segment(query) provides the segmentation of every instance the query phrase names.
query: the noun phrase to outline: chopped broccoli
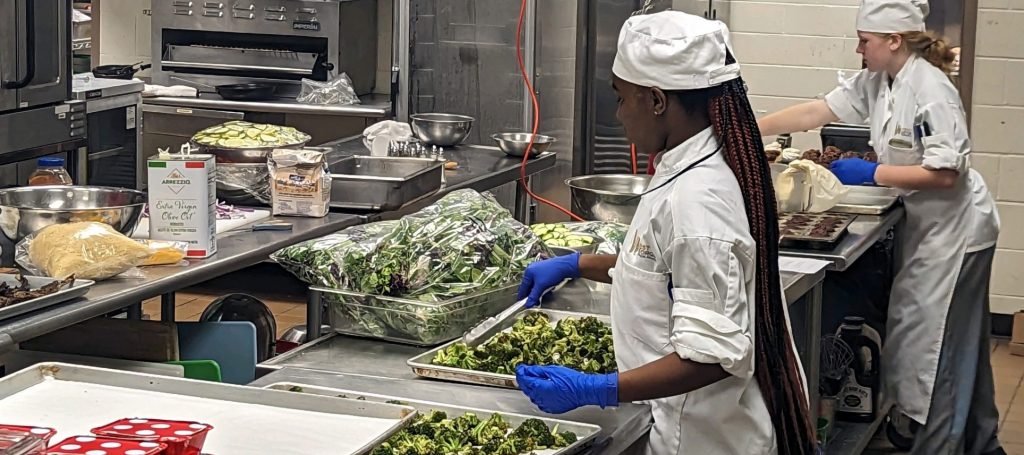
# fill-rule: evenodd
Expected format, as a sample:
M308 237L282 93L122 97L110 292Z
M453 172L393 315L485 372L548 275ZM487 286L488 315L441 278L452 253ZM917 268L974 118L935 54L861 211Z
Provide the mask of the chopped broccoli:
M575 443L578 439L577 435L570 431L566 431L559 433L553 433L554 443L549 446L555 448L560 448L567 447Z
M527 419L512 431L512 427L501 414L492 414L484 421L471 412L449 419L447 414L441 411L432 411L419 417L408 427L374 449L370 455L511 455L532 454L533 450L565 447L576 441L576 436L570 432L558 433L556 426L552 431L541 419Z
M394 455L395 452L389 442L385 442L375 448L371 451L370 455Z
M528 450L536 448L545 448L553 446L555 439L550 428L542 421L534 417L523 422L516 430L511 433L510 438L517 438L523 441L530 441L533 445ZM528 447L532 444L526 444Z
M293 392L303 393L304 391L302 387L298 386L293 386L289 388L288 391Z
M517 365L561 365L590 373L608 373L617 370L614 356L613 343L610 327L595 317L569 318L562 319L552 324L547 314L540 312L530 312L515 322L510 332L500 332L479 346L471 347L462 343L456 343L438 352L431 363L452 367L503 374L513 374Z

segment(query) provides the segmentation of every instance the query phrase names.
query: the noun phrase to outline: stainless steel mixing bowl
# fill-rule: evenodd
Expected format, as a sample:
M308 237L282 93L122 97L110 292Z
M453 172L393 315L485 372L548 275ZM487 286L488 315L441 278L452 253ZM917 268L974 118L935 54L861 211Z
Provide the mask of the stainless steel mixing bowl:
M461 144L471 131L475 118L463 115L438 113L411 114L411 126L414 133L420 140L428 144L443 147L452 147Z
M129 189L105 187L75 186L36 186L0 190L0 228L6 237L15 242L42 228L55 224L88 221L102 222L110 225L118 231L129 236L136 227L143 213L146 197L145 193Z
M527 148L530 143L531 133L498 133L491 136L496 141L500 149L509 156L519 157L523 157ZM556 139L552 137L538 134L535 138L531 151L530 156L534 157L546 151Z
M631 222L640 200L640 196L647 188L651 178L647 176L624 174L607 174L574 177L566 180L566 184L570 187L573 210L585 219L591 220L617 222L627 224Z
M268 147L231 148L203 145L193 141L191 144L197 151L194 153L203 154L209 154L214 155L218 164L226 163L237 164L265 164L270 153L276 149L303 149L308 142L302 142L288 145Z

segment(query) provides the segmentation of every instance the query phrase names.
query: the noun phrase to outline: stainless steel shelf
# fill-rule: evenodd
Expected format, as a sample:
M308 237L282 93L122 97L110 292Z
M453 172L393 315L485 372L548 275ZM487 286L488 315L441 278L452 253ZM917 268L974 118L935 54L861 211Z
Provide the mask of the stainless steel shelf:
M829 455L858 455L864 452L877 432L888 413L888 407L877 413L875 421L868 423L856 423L837 421L831 435L832 439L828 443L825 453Z

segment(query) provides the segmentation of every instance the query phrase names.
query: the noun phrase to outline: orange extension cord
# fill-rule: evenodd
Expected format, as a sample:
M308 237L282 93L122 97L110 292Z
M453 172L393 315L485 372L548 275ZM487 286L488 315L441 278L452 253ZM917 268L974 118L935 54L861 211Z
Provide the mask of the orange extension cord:
M518 21L516 35L516 46L517 62L524 82L530 95L534 113L532 131L529 144L523 157L520 172L520 184L530 197L555 209L567 215L572 219L578 221L585 221L580 217L553 202L541 197L533 192L530 188L527 173L527 165L539 127L540 112L539 103L534 88L526 71L521 46L522 31L526 12L528 5L528 0L522 0Z

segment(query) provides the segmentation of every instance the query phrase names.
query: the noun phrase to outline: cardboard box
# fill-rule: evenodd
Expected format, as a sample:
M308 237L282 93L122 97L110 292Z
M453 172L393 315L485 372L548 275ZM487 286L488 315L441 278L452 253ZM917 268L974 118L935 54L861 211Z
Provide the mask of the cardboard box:
M1024 356L1024 311L1019 311L1014 314L1014 318L1011 341L1009 344L1009 349L1011 353L1015 355Z
M1015 343L1011 342L1008 346L1009 346L1009 350L1011 354L1019 356L1024 356L1024 343Z

